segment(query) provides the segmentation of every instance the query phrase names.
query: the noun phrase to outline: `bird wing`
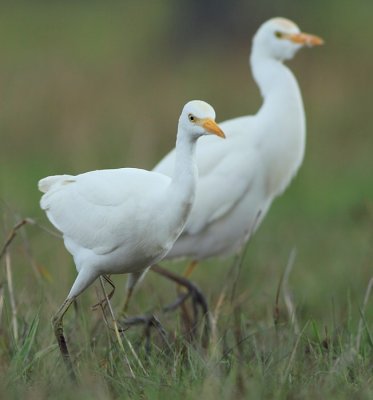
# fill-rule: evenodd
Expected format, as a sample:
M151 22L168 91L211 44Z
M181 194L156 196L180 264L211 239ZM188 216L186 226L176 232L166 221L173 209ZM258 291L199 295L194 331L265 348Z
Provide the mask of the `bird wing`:
M39 188L48 189L41 199L41 208L46 211L48 217L54 226L70 239L80 246L93 250L97 254L105 254L112 251L128 239L131 233L126 224L126 220L133 220L133 215L141 215L141 209L151 195L156 196L170 181L169 177L156 173L138 169L124 168L125 169L93 171L76 176L64 175L46 178L39 183Z
M200 178L197 187L195 201L190 216L187 221L183 234L196 234L203 230L208 225L228 214L250 189L254 178L254 164L253 159L244 154L233 154L228 154L207 174Z

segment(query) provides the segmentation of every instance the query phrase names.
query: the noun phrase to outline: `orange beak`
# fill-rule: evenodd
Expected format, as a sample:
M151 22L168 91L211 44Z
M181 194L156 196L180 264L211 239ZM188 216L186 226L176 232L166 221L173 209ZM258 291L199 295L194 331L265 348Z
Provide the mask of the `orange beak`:
M306 33L300 32L301 33L285 35L283 37L295 43L311 47L320 45L324 44L324 40L318 36Z
M206 119L201 120L201 124L205 130L218 136L222 138L226 138L225 134L214 120L208 118Z

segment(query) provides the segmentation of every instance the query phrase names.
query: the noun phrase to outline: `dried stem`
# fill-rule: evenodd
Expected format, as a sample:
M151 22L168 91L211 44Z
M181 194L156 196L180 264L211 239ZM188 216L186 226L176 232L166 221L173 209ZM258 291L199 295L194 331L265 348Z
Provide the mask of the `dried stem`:
M21 230L20 234L23 240L24 245L24 249L29 260L36 279L38 283L42 284L43 282L42 278L41 273L33 256L30 243L26 232L26 229L22 229L24 230Z
M12 318L12 324L14 339L17 344L18 341L18 336L19 338L18 331L17 310L14 293L12 274L11 264L11 260L9 252L5 249L5 255L6 273L8 290L10 301L11 310Z
M283 282L283 292L284 300L288 313L291 323L294 329L295 334L298 335L300 331L299 325L296 318L296 313L295 308L290 291L288 284L289 276L293 268L296 255L296 250L292 248L289 258L288 263L285 270Z
M359 352L364 324L364 318L363 318L365 311L373 286L373 276L369 281L365 294L363 304L361 311L361 316L358 327L358 331L356 339L356 351Z
M110 300L106 292L104 285L103 279L100 275L100 284L106 300L110 314L111 314L112 320L114 327L115 333L120 347L124 354L125 358L130 370L132 377L134 378L136 377L131 367L124 348L123 345L118 327L113 309L111 305ZM133 347L131 343L126 336L122 330L121 331L121 332L127 343L132 353L140 367L144 373L146 375L148 374L147 373L145 369Z
M292 351L290 355L290 357L281 379L282 383L284 384L288 378L291 370L291 368L294 362L296 353L301 339L308 326L309 322L310 321L307 321L302 330L302 331L297 334L297 338Z
M279 321L279 300L281 291L282 289L285 304L291 323L294 329L295 334L299 334L300 331L298 321L297 323L295 307L293 303L292 298L288 284L289 277L293 267L296 255L296 251L294 247L290 253L289 257L288 262L285 269L280 278L276 294L274 314L274 322L276 327Z
M217 324L218 319L223 305L226 297L226 288L223 288L219 296L217 303L213 312L212 313L211 317L212 343L215 345L218 341Z
M4 303L4 288L2 283L0 286L0 325L2 320L2 315Z
M15 224L8 235L8 236L0 252L0 259L4 256L5 252L14 239L17 234L18 230L27 224L32 225L34 225L38 227L42 230L50 235L60 239L62 238L62 235L40 224L36 221L34 219L30 218L26 217L28 218L21 219L18 223ZM27 241L26 237L24 236L23 236L25 241ZM27 247L26 250L28 252Z
M3 257L7 250L7 249L17 234L17 231L24 225L28 223L33 223L33 221L26 218L17 223L12 229L7 238L0 252L0 259Z
M241 269L251 240L250 240L256 229L258 225L261 214L261 210L257 214L245 244L241 250L241 252L236 256L228 276L230 276L234 269L237 269L237 273L233 283L230 299L231 304L233 304L236 292L237 285L239 280Z

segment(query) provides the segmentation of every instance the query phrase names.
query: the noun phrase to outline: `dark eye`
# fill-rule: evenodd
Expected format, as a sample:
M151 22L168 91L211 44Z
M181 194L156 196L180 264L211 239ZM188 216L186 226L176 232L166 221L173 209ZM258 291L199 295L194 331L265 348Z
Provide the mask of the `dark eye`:
M188 117L191 122L194 122L195 121L195 117L191 114L189 114Z
M276 37L278 38L282 38L283 36L283 35L280 31L276 31L275 34Z

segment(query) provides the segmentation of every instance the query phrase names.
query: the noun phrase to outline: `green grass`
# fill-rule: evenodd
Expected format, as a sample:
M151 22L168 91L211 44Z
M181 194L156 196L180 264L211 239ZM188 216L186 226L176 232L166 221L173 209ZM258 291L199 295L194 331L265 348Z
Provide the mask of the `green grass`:
M15 2L3 5L0 19L2 54L0 65L1 108L0 117L0 247L19 218L31 217L44 226L50 226L39 208L36 184L39 178L56 173L77 173L88 170L124 166L151 168L173 145L178 114L185 101L197 97L213 103L219 120L255 112L260 104L259 92L250 78L246 62L252 33L263 20L277 14L293 18L307 31L323 36L327 42L323 48L302 50L290 64L302 89L307 116L307 153L301 171L285 194L275 201L265 221L249 245L241 269L233 268L233 258L203 262L192 277L207 296L217 327L207 351L185 339L179 313L163 315L157 310L175 297L175 287L150 272L136 293L129 313L134 315L154 310L168 332L169 347L154 333L150 357L139 343L141 328L128 330L128 337L135 346L147 372L143 373L123 342L136 378L132 378L113 331L106 326L99 311L91 311L90 306L97 302L98 283L81 295L78 316L72 308L66 316L65 330L80 382L76 387L69 381L53 335L50 318L65 298L76 274L74 264L60 241L33 224L21 229L9 248L18 333L15 338L5 259L1 258L0 287L0 398L158 399L163 398L191 398L369 399L373 397L373 295L362 305L372 272L373 210L371 108L367 73L373 64L370 48L373 27L367 20L373 11L370 3L352 10L350 1L321 2L263 2L255 6L239 1L232 8L232 14L213 21L209 39L184 35L176 48L174 39L183 25L172 1L150 2L74 3ZM280 292L279 319L275 327L274 312L278 285L294 248L297 254L286 287ZM124 277L114 277L117 289L112 303L116 311L123 300ZM289 295L295 309L298 329L290 319L283 295ZM232 21L237 37L224 31L226 19ZM168 268L181 273L185 263L167 263ZM223 293L227 293L220 309L216 309ZM97 322L100 330L91 335ZM233 286L236 294L231 302Z
M148 357L139 341L140 329L128 330L128 337L134 343L146 370L146 375L140 368L124 342L125 349L136 377L132 377L112 330L105 326L99 312L87 312L96 300L92 289L83 295L78 316L71 310L66 318L65 329L79 379L77 387L70 381L51 333L48 317L56 308L57 304L50 286L44 289L29 277L28 284L33 290L17 292L19 331L19 341L14 341L7 295L5 301L1 348L1 358L4 369L1 380L3 395L9 398L123 398L158 398L165 397L180 398L261 398L369 398L373 395L372 376L373 345L370 318L372 307L363 307L364 292L353 293L350 284L348 291L329 289L329 303L320 304L321 299L307 298L307 306L293 292L294 285L291 278L286 294L290 295L296 309L297 327L291 320L283 300L284 289L280 296L277 324L274 323L273 313L275 306L276 288L283 266L279 266L276 279L248 279L245 261L240 272L236 267L227 279L226 265L216 265L215 281L209 291L210 305L217 324L208 349L202 349L197 343L189 344L183 336L180 320L175 314L166 315L158 314L169 333L167 347L154 332L151 353ZM150 273L147 280L136 295L132 310L135 314L147 308L155 308L171 299L173 291L168 282L164 282ZM230 296L239 273L241 282L247 280L246 288L239 284L232 302ZM216 303L224 288L227 295L220 309L216 310ZM92 328L97 320L102 321L92 343ZM43 301L35 292L35 288L47 292ZM117 279L117 292L121 289L122 279ZM259 281L261 287L257 292L253 287Z

